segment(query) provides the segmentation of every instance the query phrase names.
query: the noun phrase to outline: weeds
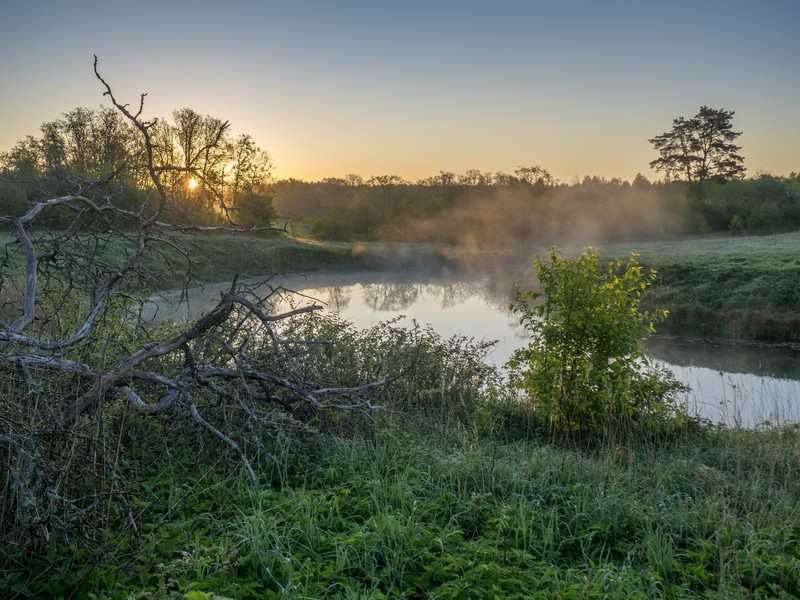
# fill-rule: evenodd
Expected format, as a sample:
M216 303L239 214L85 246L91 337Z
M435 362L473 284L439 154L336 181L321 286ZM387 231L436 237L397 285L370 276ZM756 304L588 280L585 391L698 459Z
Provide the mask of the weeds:
M232 479L209 467L166 470L142 480L137 496L144 513L141 546L123 529L97 558L62 546L22 570L6 569L4 582L21 598L44 594L122 598L184 597L189 590L236 598L444 597L453 598L582 596L625 597L794 597L800 589L797 548L800 452L797 432L709 432L667 445L640 443L592 454L556 448L538 439L500 443L450 426L446 442L428 434L394 428L380 441L333 438L284 445L287 468L277 486L253 489L242 476ZM165 507L159 494L173 490Z
M547 419L527 404L511 401L504 383L481 364L485 346L461 339L443 340L428 330L397 330L388 322L371 331L356 331L338 320L297 320L297 333L315 333L335 342L298 356L298 368L345 386L352 376L385 369L405 375L373 398L391 407L370 432L343 419L318 422L318 436L294 429L247 445L260 486L253 489L234 452L166 419L152 420L127 412L123 403L109 407L96 422L81 422L69 440L42 434L28 450L29 464L17 453L13 469L27 484L17 494L83 490L81 511L62 510L44 516L75 519L41 551L5 542L0 553L0 587L8 598L478 598L623 597L628 598L797 597L800 591L800 428L788 426L759 431L718 429L681 417L655 428L626 429L623 435L598 435L591 447L552 436ZM69 391L47 385L24 400L14 396L25 375L19 372L1 388L4 424L23 430L29 418ZM34 490L37 452L58 455L63 466L59 485ZM220 418L237 419L235 410L220 409ZM10 411L24 405L29 412L12 418ZM49 522L30 523L37 535ZM331 354L326 361L317 360L316 351ZM11 447L0 438L6 461Z

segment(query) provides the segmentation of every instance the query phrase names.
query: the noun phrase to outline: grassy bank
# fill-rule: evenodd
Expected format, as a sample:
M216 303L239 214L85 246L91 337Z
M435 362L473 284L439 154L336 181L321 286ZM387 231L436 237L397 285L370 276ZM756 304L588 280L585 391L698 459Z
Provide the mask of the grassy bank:
M800 232L770 236L746 237L719 235L664 242L634 242L599 246L600 255L625 257L631 252L639 253L643 264L658 271L656 282L644 295L644 304L649 308L665 307L671 312L670 319L659 328L663 332L784 342L800 342ZM169 244L154 244L143 257L143 266L156 275L139 284L151 290L178 288L185 282L187 273L198 283L227 282L238 272L242 277L282 273L373 268L392 269L421 269L462 268L499 273L508 288L530 277L530 255L547 249L520 248L513 251L471 251L459 248L420 244L316 242L283 236L251 237L224 235L176 236L185 254ZM130 245L120 240L113 240L102 249L104 259L115 265L122 264ZM19 272L22 266L22 255L9 245L9 262ZM508 268L508 264L525 266Z
M435 427L391 428L378 440L324 438L302 447L285 439L271 448L278 460L261 462L259 489L250 488L244 477L222 475L228 465L236 472L235 457L221 454L215 464L194 465L163 439L156 449L172 454L174 462L164 471L144 474L132 498L141 541L129 525L114 530L112 538L90 550L56 546L28 567L9 565L1 585L12 597L173 598L701 598L797 597L800 592L800 438L796 429L770 433L736 432L688 432L669 441L607 447L591 453L551 445L533 436L505 437L502 431L468 430L455 424Z
M658 276L653 286L645 293L644 302L649 308L663 307L670 311L670 318L659 327L659 331L716 337L750 339L778 342L800 342L800 233L755 237L715 236L668 242L635 243L602 247L602 253L609 255L624 255L632 250L639 253L643 264L658 271Z
M229 281L237 272L241 277L322 270L361 268L369 266L374 259L352 246L325 244L295 239L285 236L265 237L267 238L229 235L205 235L188 237L182 235L179 240L185 254L170 246L160 244L145 255L143 262L146 268L160 275L158 285L163 288L176 288L183 283L186 273L190 272L194 281L202 283Z
M800 595L800 427L786 426L764 431L720 430L685 417L653 387L643 399L664 408L629 419L615 412L589 430L578 430L550 417L533 392L523 396L482 362L489 347L472 341L443 340L428 330L396 330L387 322L369 332L357 332L332 320L308 321L286 331L286 339L319 339L305 332L317 331L333 344L315 344L293 354L285 372L302 372L304 379L334 390L398 372L382 386L368 386L353 399L386 408L369 413L311 411L307 422L285 409L286 400L246 389L218 383L194 390L204 421L225 428L224 440L188 417L184 403L157 417L133 410L129 396L110 398L70 427L53 426L53 417L75 392L73 379L53 376L29 384L30 369L10 367L0 394L0 442L6 464L0 556L0 588L8 598L200 599L241 598L791 598ZM341 265L368 265L380 249L342 247ZM208 264L227 268L233 252L224 242L212 253L211 237L200 256L225 256ZM186 370L183 356L152 364L168 374ZM611 388L597 415L630 387ZM382 260L397 259L397 247L385 247ZM245 452L258 485L252 487L243 458ZM258 339L236 326L248 344ZM265 362L275 360L269 352L252 358ZM209 266L211 280L223 279ZM282 240L285 250L297 242Z
M168 289L180 287L189 274L194 281L204 283L229 281L237 272L242 277L327 270L369 269L374 268L426 268L435 270L448 260L440 245L418 244L321 242L282 235L176 235L150 242L140 262L144 270L153 275L148 284L154 289ZM108 265L122 265L133 248L133 242L116 237L92 248L98 258ZM0 236L0 246L7 249L6 266L12 273L20 274L24 266L24 257L13 237L7 234Z

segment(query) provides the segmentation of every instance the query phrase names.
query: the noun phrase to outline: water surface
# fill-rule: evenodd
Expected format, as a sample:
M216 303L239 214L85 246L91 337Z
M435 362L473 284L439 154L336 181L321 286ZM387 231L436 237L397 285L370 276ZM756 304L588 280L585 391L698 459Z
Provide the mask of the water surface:
M324 273L292 278L278 282L308 297L299 303L315 301L323 303L327 311L337 313L359 328L368 328L379 322L402 316L409 325L413 319L421 325L430 325L442 336L464 335L479 340L498 341L487 359L501 367L514 350L527 344L527 335L508 308L508 290L496 290L492 280L485 278L402 277L399 273L360 273ZM677 378L690 386L691 390L680 398L690 411L714 422L734 426L751 427L800 421L800 348L665 336L649 339L645 348L655 359L674 372ZM178 306L173 317L189 314L218 302L221 286L207 286L191 293L188 302Z

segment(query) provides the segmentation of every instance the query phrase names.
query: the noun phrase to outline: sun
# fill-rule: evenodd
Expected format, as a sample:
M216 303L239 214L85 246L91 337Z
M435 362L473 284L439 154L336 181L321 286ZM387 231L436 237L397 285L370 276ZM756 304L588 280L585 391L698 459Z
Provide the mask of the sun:
M188 186L190 190L191 190L195 189L198 185L198 181L193 178L191 178L188 183Z

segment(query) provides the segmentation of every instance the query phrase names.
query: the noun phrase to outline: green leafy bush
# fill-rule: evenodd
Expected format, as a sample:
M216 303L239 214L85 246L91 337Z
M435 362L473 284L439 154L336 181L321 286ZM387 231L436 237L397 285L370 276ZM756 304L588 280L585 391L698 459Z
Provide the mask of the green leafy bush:
M601 266L598 254L589 247L575 260L563 257L552 247L547 261L536 254L535 262L542 291L518 291L511 307L532 337L530 345L515 352L508 364L512 372L512 382L549 421L555 429L570 431L596 432L607 430L613 425L629 425L646 417L664 415L673 411L668 399L681 386L669 373L656 369L639 347L639 341L655 330L655 324L666 317L665 311L643 312L638 307L640 296L655 278L655 271L644 272L633 253L625 264L620 258Z

